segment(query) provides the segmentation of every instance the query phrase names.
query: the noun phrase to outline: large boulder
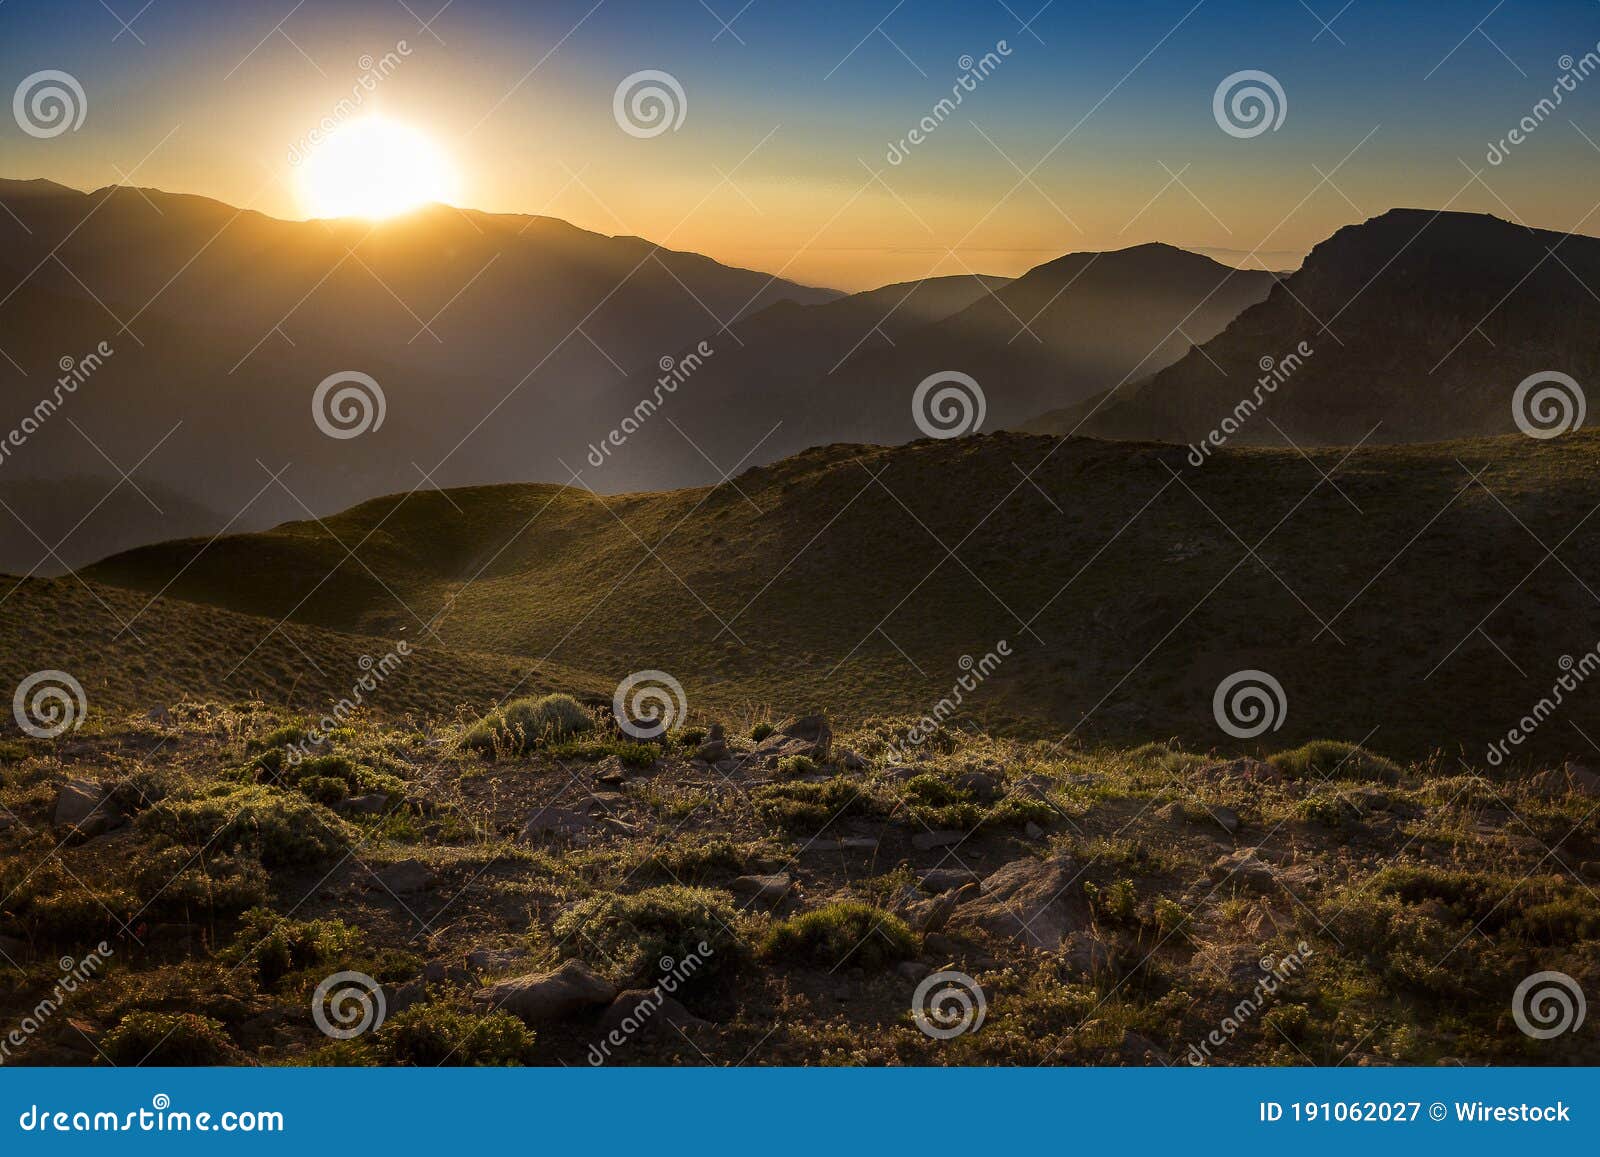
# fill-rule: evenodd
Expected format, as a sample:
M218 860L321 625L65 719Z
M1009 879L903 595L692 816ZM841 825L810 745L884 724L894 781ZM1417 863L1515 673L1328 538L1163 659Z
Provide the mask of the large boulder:
M1078 865L1070 855L1059 854L1046 859L1023 859L1007 864L983 880L978 896L959 909L961 920L1036 948L1055 950L1073 933L1091 927L1091 915L1082 897Z
M691 1014L679 1001L657 989L630 989L619 994L601 1016L598 1027L601 1033L609 1033L614 1030L626 1037L655 1035L664 1029L673 1027L687 1029L702 1026L707 1022Z
M551 972L526 975L501 981L473 992L472 1000L491 1009L502 1009L535 1026L561 1020L611 1003L617 996L617 988L580 961L571 960Z

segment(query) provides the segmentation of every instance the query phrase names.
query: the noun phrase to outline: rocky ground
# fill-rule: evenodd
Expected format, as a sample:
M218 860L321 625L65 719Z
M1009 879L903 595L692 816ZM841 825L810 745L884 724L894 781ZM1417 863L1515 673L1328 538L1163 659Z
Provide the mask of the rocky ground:
M1404 766L1350 745L1323 742L1258 758L1223 760L1162 745L1100 751L944 730L903 756L890 746L908 721L880 720L837 735L822 717L713 719L647 744L628 737L598 712L530 736L504 721L359 720L293 760L304 722L264 707L185 703L61 736L0 745L0 1059L19 1064L1563 1064L1600 1062L1593 1030L1530 1035L1560 1009L1517 990L1527 977L1554 971L1578 991L1600 992L1600 777L1580 766L1487 773L1439 759Z

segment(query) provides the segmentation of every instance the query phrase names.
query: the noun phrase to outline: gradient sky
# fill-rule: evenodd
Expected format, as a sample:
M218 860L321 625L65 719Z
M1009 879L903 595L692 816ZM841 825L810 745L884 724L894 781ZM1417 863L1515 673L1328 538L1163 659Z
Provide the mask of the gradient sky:
M38 69L65 69L84 85L89 109L81 130L37 141L0 116L0 173L92 188L121 181L203 194L286 218L306 216L287 152L352 89L364 54L380 57L404 39L411 53L367 105L424 132L452 157L462 176L462 204L494 211L549 213L604 233L628 233L809 282L853 289L938 273L1016 273L1060 253L1160 240L1283 269L1339 226L1402 205L1487 211L1546 227L1600 234L1600 74L1586 81L1500 166L1487 166L1484 153L1552 90L1564 55L1580 57L1600 42L1600 3L1384 3L1336 0L1056 3L1028 0L805 2L745 0L559 0L540 4L423 0L162 0L122 0L8 0L0 5L0 79L5 95ZM1284 126L1250 140L1227 136L1214 122L1211 97L1221 78L1245 68L1271 72L1288 95ZM672 72L688 95L683 127L649 140L624 134L611 113L617 82L641 68ZM885 151L951 90L964 54L980 57L1004 39L1012 53L903 164L888 165Z

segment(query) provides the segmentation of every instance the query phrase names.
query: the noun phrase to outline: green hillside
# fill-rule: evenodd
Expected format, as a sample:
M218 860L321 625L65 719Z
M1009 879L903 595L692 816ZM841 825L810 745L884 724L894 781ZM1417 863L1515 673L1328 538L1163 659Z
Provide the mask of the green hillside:
M113 557L87 572L95 579L268 616L334 629L568 664L610 683L641 667L671 671L695 703L761 702L779 710L818 706L843 719L930 710L962 674L962 657L980 658L1006 639L1013 652L965 704L989 725L1086 741L1176 736L1195 746L1240 746L1215 724L1212 692L1233 671L1260 668L1282 682L1289 707L1275 744L1331 735L1404 755L1439 748L1475 759L1551 690L1562 658L1590 647L1599 524L1589 521L1600 436L1585 432L1545 443L1518 436L1433 445L1314 451L1228 450L1196 469L1178 447L1004 434L891 448L834 445L748 472L722 488L598 498L579 487L501 486L378 498L325 521L289 523L266 533L156 545ZM1533 757L1585 752L1600 720L1592 698L1577 695L1516 753Z

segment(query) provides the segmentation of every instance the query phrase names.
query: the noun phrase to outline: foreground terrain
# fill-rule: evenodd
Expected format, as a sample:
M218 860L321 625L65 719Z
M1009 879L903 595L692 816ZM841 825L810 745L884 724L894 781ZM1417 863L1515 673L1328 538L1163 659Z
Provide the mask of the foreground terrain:
M435 719L381 722L358 713L295 762L309 719L273 706L192 701L117 714L54 740L14 740L0 751L1 1010L25 1031L5 1059L35 1064L298 1064L871 1063L1180 1064L1597 1063L1593 1034L1537 1040L1518 1030L1511 999L1524 976L1557 968L1591 991L1600 980L1599 778L1578 766L1515 779L1439 758L1401 766L1350 745L1321 743L1257 759L1225 760L1160 744L1115 751L940 730L908 758L891 750L908 721L875 720L836 735L818 716L774 725L760 714L724 715L644 745L563 699L562 728L529 747L521 732ZM918 1029L916 1003L934 1013L941 1037ZM960 973L936 983L946 1002L917 988L933 972Z

